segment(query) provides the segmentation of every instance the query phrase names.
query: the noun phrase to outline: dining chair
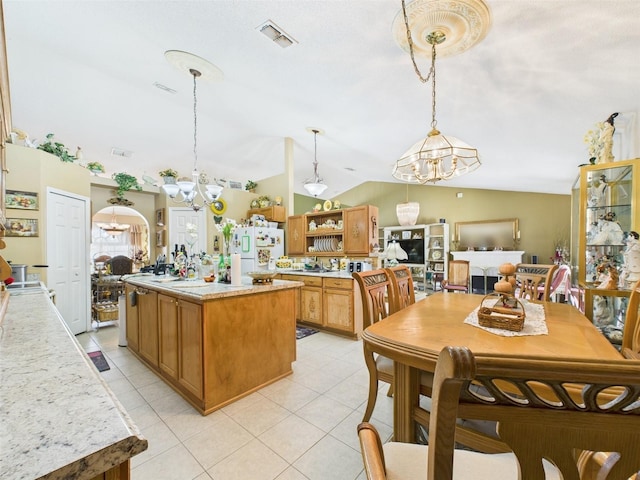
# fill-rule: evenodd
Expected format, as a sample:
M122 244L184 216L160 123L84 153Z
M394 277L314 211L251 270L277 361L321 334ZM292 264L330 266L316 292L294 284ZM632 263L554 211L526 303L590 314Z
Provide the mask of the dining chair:
M105 262L105 267L110 266L110 270L112 275L123 275L132 273L133 260L131 258L121 255L113 257Z
M572 295L571 286L571 268L567 265L561 265L556 269L549 286L549 300L557 302L559 294L563 294L566 300ZM544 295L544 285L538 285L538 291L539 295Z
M391 314L401 310L406 307L416 302L413 279L409 267L405 265L399 265L397 266L385 268L391 283L389 302L389 313Z
M448 278L442 281L441 284L443 291L463 292L467 294L470 290L471 277L470 274L470 262L466 260L449 260L448 274Z
M516 288L515 295L521 298L525 298L534 301L549 301L549 293L551 281L555 272L559 266L555 264L548 265L540 264L525 264L521 263L516 266L515 279L516 277Z
M640 316L639 312L640 306L640 280L633 287L628 301L623 332L621 351L625 358L636 359L640 359Z
M589 464L588 457L595 452L616 452L617 461L609 462L610 479L626 479L640 470L640 456L636 453L640 439L640 361L558 359L551 357L527 357L496 354L474 354L466 347L444 347L439 356L435 373L428 446L390 441L383 445L375 427L366 421L357 427L366 476L370 480L401 480L502 479L553 479L576 480L584 478ZM498 434L512 449L511 453L489 454L455 448L456 436L456 419L460 417L498 421Z
M391 282L388 272L384 268L363 272L353 272L352 275L358 284L361 297L365 328L388 316L390 311L388 306ZM376 355L372 352L365 349L365 362L368 368L370 376L369 391L366 410L362 421L368 421L374 409L377 397L378 379L390 385L387 393L388 397L393 395L393 361L382 355Z

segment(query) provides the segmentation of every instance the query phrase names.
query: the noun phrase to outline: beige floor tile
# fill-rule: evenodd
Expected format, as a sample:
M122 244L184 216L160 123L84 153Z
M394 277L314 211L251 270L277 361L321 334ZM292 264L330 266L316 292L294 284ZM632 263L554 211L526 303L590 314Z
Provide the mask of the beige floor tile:
M211 477L205 476L200 476L205 472L202 467L182 444L178 444L165 452L132 469L131 476L131 480L175 480L208 479Z
M220 462L211 468L207 470L211 477L217 480L273 480L289 466L283 459L258 440L254 439Z
M264 397L262 401L237 411L229 416L256 437L273 426L280 422L291 414L291 412L268 399Z
M353 480L360 474L363 469L361 456L359 452L330 436L325 436L299 459L292 465L311 480Z
M295 415L291 415L262 434L258 437L262 442L288 462L292 463L308 450L325 435L324 431Z
M117 395L129 391L135 391L136 389L126 377L122 377L107 381L111 390Z
M158 382L162 382L161 378L150 370L147 369L138 373L130 375L127 377L132 384L137 388L141 388Z
M264 401L264 397L260 392L255 392L238 400L220 409L225 413L230 416L252 405L257 404Z
M162 420L152 408L152 407L145 402L144 404L132 409L127 410L136 425L141 429L152 425L158 422L162 422Z
M206 429L184 441L184 445L203 467L207 470L231 454L244 445L250 442L254 437L245 429L230 418L225 418L216 423L215 428Z
M146 404L145 400L136 390L132 390L117 395L117 397L120 402L125 408L128 411L135 408Z
M176 414L166 417L164 421L179 439L183 441L207 429L211 428L215 429L217 423L228 418L227 415L220 411L216 411L204 417L192 407Z
M296 414L310 423L326 432L331 430L352 413L352 409L337 401L325 396L320 396L301 409Z
M309 372L303 376L295 375L293 379L296 383L299 383L319 393L324 393L343 379L340 378L325 372L320 369Z
M142 434L148 441L148 449L140 454L133 457L131 463L134 468L155 457L162 454L171 448L179 444L179 440L163 422L159 422L147 427L140 429Z
M363 399L367 399L369 390L368 385L363 385L353 382L349 377L328 390L324 395L338 401L347 406L353 409L358 408L362 403Z
M178 414L186 410L193 409L193 408L188 402L175 392L172 390L168 395L151 400L148 402L160 417L164 420L168 417Z
M264 389L260 390L261 394L290 411L295 412L319 396L319 393L302 385L288 379L284 379Z
M281 474L274 480L308 480L308 477L303 474L293 467L290 467Z
M138 387L137 388L140 394L144 397L146 401L150 402L174 393L176 392L172 388L162 381L158 382L151 382L146 385ZM139 375L138 374L128 376L128 378Z

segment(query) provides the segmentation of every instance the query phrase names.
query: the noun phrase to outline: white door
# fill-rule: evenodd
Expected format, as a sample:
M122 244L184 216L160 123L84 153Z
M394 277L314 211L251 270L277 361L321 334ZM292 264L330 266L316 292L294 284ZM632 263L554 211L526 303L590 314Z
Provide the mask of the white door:
M56 306L72 333L77 334L87 331L91 328L89 284L90 284L89 263L89 199L66 192L47 188L46 254L48 267L47 276L47 287L54 290Z
M192 208L169 208L169 232L168 254L167 262L174 261L170 254L174 251L176 243L180 249L180 245L185 245L189 254L194 253L199 253L206 250L207 244L206 239L207 231L205 210L203 209L196 213ZM187 223L196 226L197 231L197 235L191 235L187 233Z

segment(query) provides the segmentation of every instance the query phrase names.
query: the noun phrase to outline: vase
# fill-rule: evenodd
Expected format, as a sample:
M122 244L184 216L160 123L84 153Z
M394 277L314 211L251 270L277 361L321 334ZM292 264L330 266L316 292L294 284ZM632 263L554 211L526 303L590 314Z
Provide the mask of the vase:
M165 176L161 178L163 178L164 184L176 184L176 177L170 176Z

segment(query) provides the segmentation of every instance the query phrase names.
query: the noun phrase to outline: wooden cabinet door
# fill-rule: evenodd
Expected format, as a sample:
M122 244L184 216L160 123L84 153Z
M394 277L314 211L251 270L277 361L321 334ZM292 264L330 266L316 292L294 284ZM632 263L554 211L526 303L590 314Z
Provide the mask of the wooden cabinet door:
M295 320L301 320L301 298L300 289L296 289L295 294ZM305 281L299 277L301 276L293 275L282 274L281 277L282 280L297 281Z
M135 293L136 289L131 286L126 286L125 294L126 308L126 332L127 346L137 354L139 351L139 323L138 319L137 294ZM137 304L132 305L132 297Z
M138 313L139 337L139 355L143 357L148 363L156 367L158 366L158 341L157 292L138 289L137 297Z
M181 385L199 399L204 400L204 392L203 365L204 361L203 352L203 330L202 309L200 305L180 300L178 303L178 317L179 361L178 380Z
M323 293L323 304L324 326L353 333L354 330L353 315L353 290L329 289L325 289Z
M355 207L344 210L344 252L348 255L368 255L372 249L374 244L377 244L378 230L377 220L378 214L376 207L364 205L366 206Z
M173 297L159 293L158 300L159 347L159 367L162 372L174 380L178 380L178 317L177 300Z
M322 295L323 297L323 289L320 287L308 287L306 286L301 288L300 296L301 296L300 306L301 310L300 315L300 320L306 322L313 323L322 326L323 322L322 310L323 304Z
M302 215L288 217L286 241L287 241L286 247L287 255L304 255L306 252L306 246L305 217Z

